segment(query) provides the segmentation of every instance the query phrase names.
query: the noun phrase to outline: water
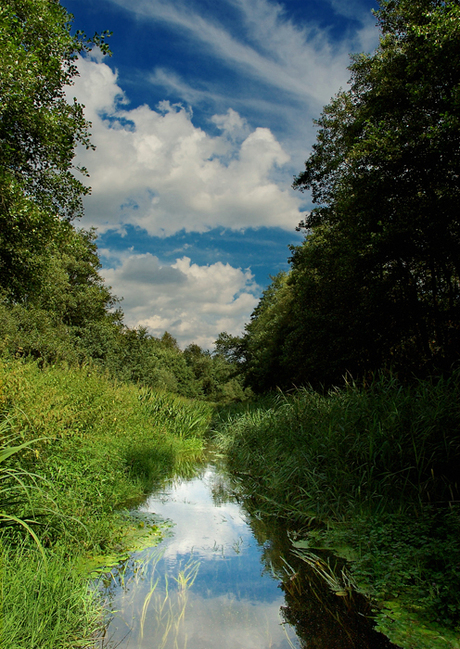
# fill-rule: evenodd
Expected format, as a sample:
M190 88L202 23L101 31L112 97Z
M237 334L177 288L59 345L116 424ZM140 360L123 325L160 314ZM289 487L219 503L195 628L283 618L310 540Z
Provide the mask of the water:
M308 567L289 553L286 532L267 524L257 516L250 516L241 505L241 484L237 490L216 460L212 461L194 478L176 479L150 497L139 510L171 522L170 532L160 546L135 553L106 580L113 615L101 646L140 649L290 649L322 647L334 649L391 647L390 643L372 631L362 611L351 612L349 602L339 601Z

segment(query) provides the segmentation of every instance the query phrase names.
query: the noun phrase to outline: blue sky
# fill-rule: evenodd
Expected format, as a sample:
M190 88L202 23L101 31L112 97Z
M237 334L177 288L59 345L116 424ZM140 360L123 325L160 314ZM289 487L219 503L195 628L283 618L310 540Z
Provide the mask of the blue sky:
M378 7L375 0L291 0L278 3L268 0L65 0L61 2L75 17L74 26L90 35L108 29L114 33L110 41L113 57L102 57L99 52L79 61L80 76L68 93L84 104L87 118L91 120L95 152L78 150L77 161L89 168L92 193L86 200L81 227L98 227L103 275L120 298L128 326L146 326L155 337L168 330L183 347L193 341L208 349L221 331L240 335L271 276L288 267L289 244L299 244L303 237L294 229L310 206L309 196L291 190L292 177L300 172L316 137L313 121L336 92L347 85L350 52L372 51L378 43L378 31L371 10Z

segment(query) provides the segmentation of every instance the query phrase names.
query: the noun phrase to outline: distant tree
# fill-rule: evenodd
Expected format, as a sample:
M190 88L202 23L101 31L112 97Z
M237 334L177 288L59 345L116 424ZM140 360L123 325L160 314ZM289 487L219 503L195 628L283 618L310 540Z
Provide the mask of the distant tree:
M240 364L244 362L245 358L245 345L243 337L239 336L234 336L225 332L221 332L214 343L214 354L221 356L228 362L232 364Z
M176 349L178 350L179 348L177 341L169 332L165 331L160 340L161 340L162 345L167 348Z
M44 267L38 292L28 296L27 303L35 304L53 313L66 325L76 328L84 328L91 322L107 318L111 321L121 320L122 316L121 311L115 311L119 301L111 292L111 288L106 285L100 274L101 265L96 244L96 231L92 229L88 231L82 230L76 231L71 224L63 222L48 250L48 258Z

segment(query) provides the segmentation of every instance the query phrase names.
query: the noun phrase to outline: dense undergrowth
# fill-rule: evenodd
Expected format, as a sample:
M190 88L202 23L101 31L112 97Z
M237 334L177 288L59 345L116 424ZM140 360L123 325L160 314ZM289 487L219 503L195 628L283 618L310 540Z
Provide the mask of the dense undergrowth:
M285 518L297 537L307 539L299 545L309 554L316 548L333 548L353 559L351 565L352 577L360 589L383 608L379 616L379 625L394 641L406 647L458 646L460 627L460 506L458 474L460 463L460 374L448 380L424 381L410 387L403 387L392 377L380 377L364 390L352 385L324 396L309 390L263 398L259 403L235 406L221 411L215 424L217 445L226 453L232 470L243 475L249 506Z
M101 603L88 587L88 579L75 568L83 558L120 551L126 546L130 527L123 515L123 508L140 501L153 484L169 475L181 464L195 461L200 457L212 410L211 405L112 381L90 368L39 368L37 364L4 359L0 364L0 400L1 440L0 485L2 500L0 521L3 604L2 646L14 649L89 647L100 622ZM29 441L30 445L13 452L4 450L20 447Z

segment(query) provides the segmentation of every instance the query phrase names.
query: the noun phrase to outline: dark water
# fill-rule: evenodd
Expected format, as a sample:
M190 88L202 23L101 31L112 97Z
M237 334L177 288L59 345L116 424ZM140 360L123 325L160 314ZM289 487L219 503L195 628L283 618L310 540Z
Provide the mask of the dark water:
M382 636L374 632L368 619L370 611L366 602L355 597L337 597L306 563L292 554L286 531L271 520L265 521L257 514L249 514L250 507L243 507L244 485L233 482L213 457L192 479L177 478L161 490L154 493L140 509L172 522L170 532L159 546L136 553L107 579L107 592L114 612L101 646L140 649L298 649L302 648L315 649L386 649L393 646Z

